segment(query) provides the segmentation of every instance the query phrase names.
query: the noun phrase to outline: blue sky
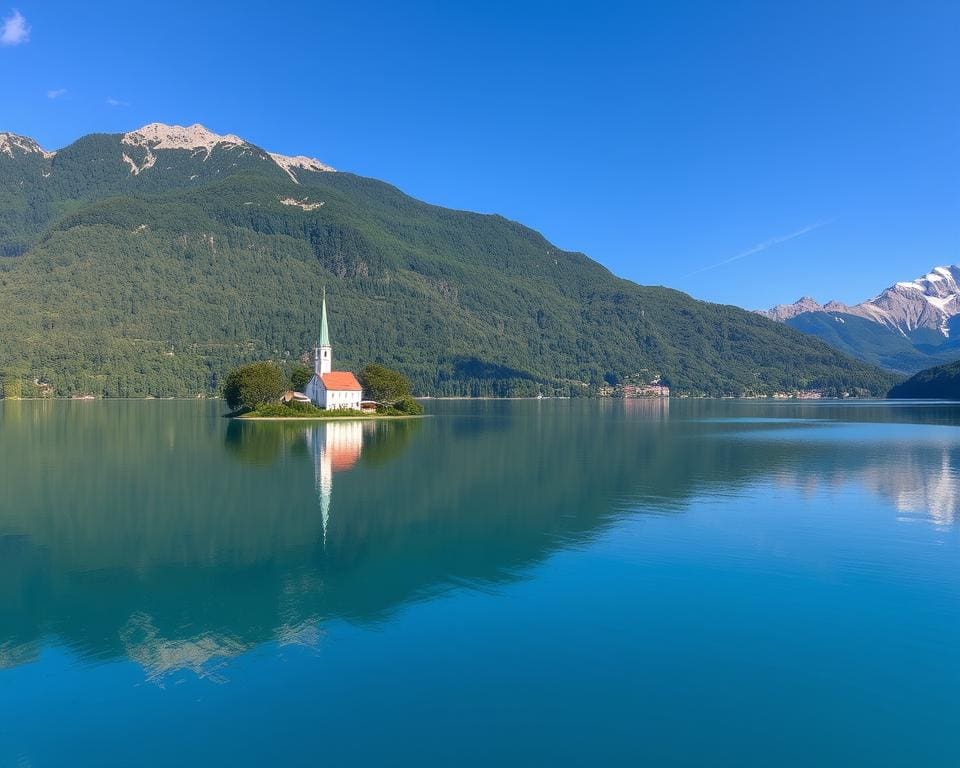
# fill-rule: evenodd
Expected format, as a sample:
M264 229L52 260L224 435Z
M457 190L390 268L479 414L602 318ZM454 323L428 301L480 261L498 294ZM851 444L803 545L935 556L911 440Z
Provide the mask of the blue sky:
M862 300L893 282L960 259L960 2L674 2L288 3L61 3L0 0L0 112L0 128L32 136L48 148L59 148L86 132L125 132L148 122L199 123L287 154L309 154L342 169L390 181L418 198L451 207L499 213L534 227L562 248L584 251L619 275L642 283L670 285L704 299L758 308L810 294L819 299Z

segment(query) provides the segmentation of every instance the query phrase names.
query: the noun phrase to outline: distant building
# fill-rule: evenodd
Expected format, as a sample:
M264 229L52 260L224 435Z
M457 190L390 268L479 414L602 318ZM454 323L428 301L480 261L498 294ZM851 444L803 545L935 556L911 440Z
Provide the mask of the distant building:
M670 387L659 383L650 383L652 384L632 385L624 385L622 389L624 398L670 397Z
M325 292L322 303L322 311L320 337L315 346L313 358L314 374L304 392L315 406L325 409L340 409L361 410L362 387L352 372L332 371L332 349L329 337Z

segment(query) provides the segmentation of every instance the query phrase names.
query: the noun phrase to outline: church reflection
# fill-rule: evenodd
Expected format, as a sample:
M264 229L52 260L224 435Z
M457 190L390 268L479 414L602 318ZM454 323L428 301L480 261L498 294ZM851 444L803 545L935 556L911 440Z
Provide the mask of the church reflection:
M344 420L315 425L306 431L305 438L313 460L315 475L315 487L320 504L322 524L322 540L325 547L330 517L334 473L348 471L356 465L362 455L364 436L369 435L376 429L376 424L368 421Z

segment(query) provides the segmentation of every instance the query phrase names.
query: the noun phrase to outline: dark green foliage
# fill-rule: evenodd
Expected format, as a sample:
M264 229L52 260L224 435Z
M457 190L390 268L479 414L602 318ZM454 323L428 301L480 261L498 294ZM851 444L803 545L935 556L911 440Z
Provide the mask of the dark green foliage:
M324 414L324 410L317 407L311 403L301 402L295 400L281 405L289 412L292 412L298 415L311 415L315 416Z
M228 406L233 411L253 410L266 404L275 404L284 392L286 382L280 369L277 365L267 362L245 364L229 372L224 382L223 393Z
M301 173L299 186L269 160L217 148L207 159L176 151L158 151L156 165L134 176L122 160L119 136L90 136L48 158L0 159L0 245L12 258L0 259L0 369L22 371L22 382L48 381L59 396L83 393L113 397L213 395L221 390L224 372L241 363L271 358L286 367L296 362L317 338L321 290L327 286L335 369L354 370L368 360L403 372L417 394L486 396L589 395L608 380L659 376L678 394L738 395L815 388L831 393L885 393L894 379L792 329L737 308L708 304L667 288L640 286L618 278L582 254L560 251L534 231L500 217L448 210L418 202L386 184L344 173ZM310 211L282 200L324 204Z
M405 398L410 398L411 388L409 380L399 372L378 364L368 364L361 371L358 377L364 391L364 398L388 405L392 405Z
M313 369L299 363L293 367L290 373L288 385L290 389L299 392L303 392L311 379L314 373Z
M921 371L905 381L893 387L888 395L892 398L944 399L955 400L960 400L960 360Z
M289 403L265 403L255 408L250 415L263 418L265 417L276 418L313 417L313 418L325 416L327 412L311 404L292 401Z
M399 412L408 415L421 415L423 412L423 406L410 395L406 395L393 404L393 408Z

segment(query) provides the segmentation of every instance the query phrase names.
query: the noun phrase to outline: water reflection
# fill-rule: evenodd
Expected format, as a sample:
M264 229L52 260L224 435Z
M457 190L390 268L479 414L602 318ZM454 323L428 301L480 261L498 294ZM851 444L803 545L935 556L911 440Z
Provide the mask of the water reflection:
M330 513L333 485L333 473L349 470L359 461L362 451L364 431L371 432L375 427L375 422L345 421L316 425L306 431L306 440L313 458L315 473L315 484L321 510L323 534L323 545L325 546Z
M922 519L940 527L956 524L960 507L960 446L956 426L911 426L895 423L881 430L865 429L860 425L839 422L789 419L744 421L724 419L719 422L733 428L732 434L762 445L771 458L778 459L771 469L777 485L795 488L809 496L828 490L852 488L883 498L907 519Z
M224 679L223 662L264 643L314 645L322 640L324 623L337 619L367 624L383 621L402 605L465 586L487 588L522 577L552 552L588 541L629 513L677 514L704 494L736 495L773 482L817 495L845 485L880 499L901 515L955 526L960 502L960 459L954 434L957 409L888 408L790 407L653 400L600 403L504 403L434 404L435 418L393 423L352 421L302 424L227 424L205 403L6 404L0 417L0 669L29 662L48 644L64 645L83 660L133 659L155 683L184 671L213 680Z
M944 449L941 454L939 467L933 468L913 464L894 474L885 473L879 477L877 485L884 494L894 499L899 511L918 517L928 516L937 524L943 526L954 525L957 521L957 513L960 506L960 485L955 453Z
M886 499L900 513L902 519L928 521L940 527L956 525L960 501L960 451L954 445L918 443L910 446L909 450L864 450L863 463L855 467L829 467L820 472L790 470L781 474L782 479L790 479L789 485L803 489L811 495L820 491L825 487L834 489L845 487L861 488L876 496Z

